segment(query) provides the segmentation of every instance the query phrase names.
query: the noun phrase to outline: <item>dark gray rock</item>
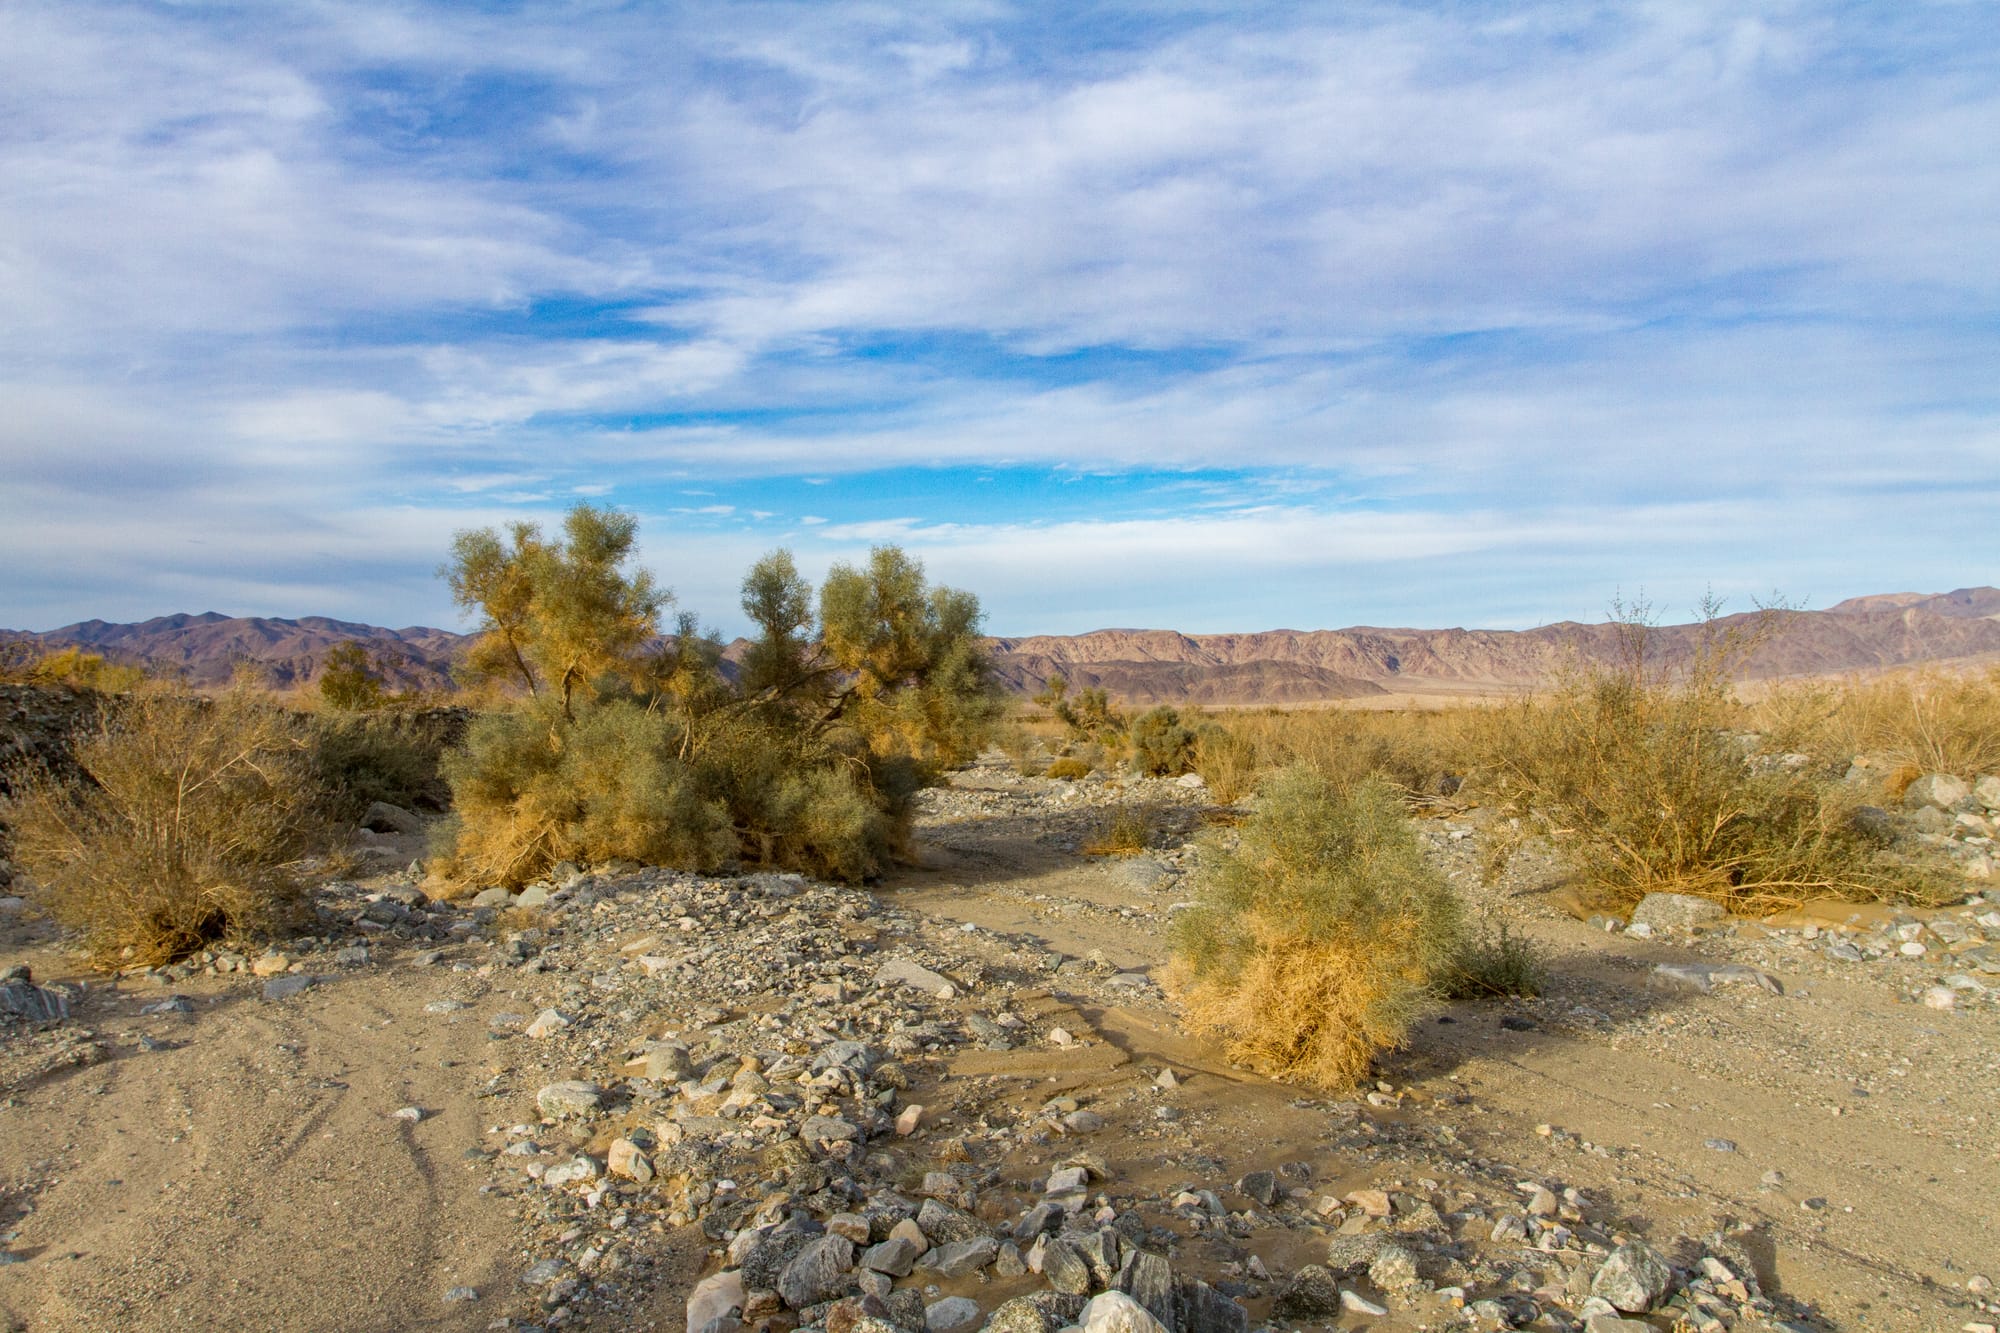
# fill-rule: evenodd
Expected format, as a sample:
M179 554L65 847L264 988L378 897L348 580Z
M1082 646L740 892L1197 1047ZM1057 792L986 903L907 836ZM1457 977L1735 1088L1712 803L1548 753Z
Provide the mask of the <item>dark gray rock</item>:
M33 1022L60 1022L68 1017L67 998L58 991L37 986L24 978L0 985L0 1013L14 1014Z
M1249 1313L1244 1307L1202 1281L1185 1275L1176 1275L1174 1282L1174 1319L1166 1322L1172 1333L1248 1333Z
M1073 1246L1063 1239L1049 1239L1043 1242L1042 1274L1054 1290L1061 1293L1080 1296L1088 1295L1092 1289L1092 1273L1089 1265Z
M871 1246L860 1255L860 1266L895 1277L907 1276L912 1270L919 1251L915 1243L905 1237L894 1237Z
M262 993L266 1001L278 1001L294 997L301 994L315 984L315 978L307 974L288 974L270 978L265 983Z
M1240 1178L1236 1186L1237 1192L1263 1207L1272 1207L1279 1191L1276 1174L1269 1171L1253 1171Z
M1294 1273L1277 1295L1272 1308L1273 1317L1309 1321L1338 1318L1341 1313L1340 1280L1333 1271L1323 1265L1306 1265Z
M1129 1295L1157 1319L1169 1325L1174 1316L1174 1276L1167 1260L1158 1254L1134 1248L1128 1251L1113 1284L1114 1289Z
M807 1244L784 1268L777 1278L776 1289L787 1306L795 1311L836 1297L846 1292L854 1262L854 1244L845 1237L835 1234L825 1234Z
M1120 1236L1115 1230L1105 1227L1093 1233L1074 1238L1071 1243L1090 1269L1093 1289L1103 1289L1109 1286L1120 1271L1122 1255Z
M979 1271L992 1262L998 1253L999 1243L994 1237L987 1235L935 1247L923 1256L922 1267L946 1278L962 1277Z
M1012 1233L1017 1240L1029 1243L1038 1236L1059 1230L1067 1214L1061 1205L1044 1200L1031 1208L1015 1225Z
M916 1223L933 1245L947 1244L975 1239L989 1234L988 1228L969 1214L933 1199L925 1199L917 1213Z

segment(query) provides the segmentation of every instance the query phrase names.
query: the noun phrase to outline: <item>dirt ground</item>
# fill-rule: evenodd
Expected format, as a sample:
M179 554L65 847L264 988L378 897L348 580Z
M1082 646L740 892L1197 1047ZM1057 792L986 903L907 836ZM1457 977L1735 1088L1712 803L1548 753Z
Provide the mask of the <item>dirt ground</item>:
M1990 1003L1941 1012L1908 1003L1900 963L1838 965L1766 944L1756 927L1694 943L1609 936L1562 911L1555 874L1529 867L1489 889L1475 883L1473 834L1454 844L1441 822L1430 831L1469 893L1534 937L1550 954L1552 987L1537 1001L1455 1005L1426 1020L1407 1048L1386 1058L1365 1115L1247 1073L1176 1030L1171 1010L1148 989L1126 1004L1039 1000L1083 1038L1076 1051L959 1051L942 1086L961 1114L1075 1093L1111 1122L1093 1145L1125 1180L1171 1182L1210 1154L1236 1173L1309 1158L1329 1191L1464 1171L1564 1183L1610 1204L1625 1228L1653 1236L1727 1231L1753 1253L1763 1283L1810 1305L1816 1327L1918 1333L1980 1320L1964 1290L1969 1276L2000 1272L2000 1141L1995 1132L2000 1015ZM25 962L39 983L82 983L59 1037L9 1041L0 1053L0 1249L0 1330L498 1328L490 1302L446 1302L451 1289L510 1290L528 1252L473 1149L505 1112L481 1099L493 1038L483 1023L424 1022L426 1004L511 997L522 981L502 968L414 964L414 948L275 1002L229 977L194 977L167 988L86 976L75 956L33 923L0 928L0 969ZM877 886L877 898L943 923L965 922L1140 973L1165 961L1164 924L1186 881L1075 850L1077 817L1022 798L1011 813L926 820L918 865ZM1707 995L1649 989L1652 965L1699 958L1765 967L1786 993L1731 987ZM961 790L1020 797L1022 781L997 763L958 775ZM1176 1119L1157 1116L1159 1070L1177 1071ZM1420 1327L1410 1315L1341 1323L1387 1333ZM141 1013L173 993L188 997L193 1013Z

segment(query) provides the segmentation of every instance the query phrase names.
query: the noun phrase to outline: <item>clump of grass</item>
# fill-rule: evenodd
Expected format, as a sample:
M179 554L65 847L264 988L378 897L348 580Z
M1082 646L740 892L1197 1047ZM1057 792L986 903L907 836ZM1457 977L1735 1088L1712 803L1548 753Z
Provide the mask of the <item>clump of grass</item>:
M1538 996L1546 986L1547 972L1541 953L1529 938L1512 932L1504 921L1496 927L1467 934L1457 954L1441 969L1436 982L1438 992L1443 998L1456 1000Z
M1157 812L1143 805L1122 805L1114 809L1100 827L1094 839L1084 850L1091 855L1132 855L1145 851L1154 836Z
M1550 694L1506 710L1504 735L1493 759L1505 797L1569 852L1589 893L1608 905L1629 906L1651 891L1672 891L1710 898L1739 913L1771 911L1823 896L1869 900L1936 897L1946 892L1881 854L1880 842L1854 823L1857 794L1819 772L1751 764L1737 735L1743 716L1729 685L1730 671L1758 638L1719 633L1682 661L1665 668L1648 656L1642 625L1631 626L1630 651L1621 665L1571 671Z
M1273 775L1262 791L1257 810L1242 824L1237 848L1215 855L1197 883L1195 905L1176 918L1169 979L1192 1031L1221 1039L1229 1057L1273 1077L1341 1090L1364 1075L1376 1053L1398 1046L1431 998L1433 982L1458 953L1463 931L1461 907L1442 876L1426 863L1394 789L1376 777L1344 789L1309 766L1295 765Z
M1976 674L1932 670L1903 673L1871 682L1849 684L1837 716L1851 752L1873 752L1923 773L1939 772L1967 776L2000 771L2000 669Z
M1044 771L1043 775L1053 779L1078 780L1088 776L1093 770L1093 766L1089 760L1075 755L1063 755L1052 761Z
M65 782L41 771L18 780L4 808L15 859L35 886L37 899L56 921L80 934L95 966L166 963L220 939L266 933L290 925L305 903L292 863L327 843L325 803L309 732L297 717L250 695L234 693L217 700L142 693L103 713L97 728L78 737L72 753L81 778Z
M1208 791L1219 803L1234 803L1255 789L1259 763L1259 751L1255 741L1217 724L1209 723L1198 729L1193 753L1193 770L1201 776Z

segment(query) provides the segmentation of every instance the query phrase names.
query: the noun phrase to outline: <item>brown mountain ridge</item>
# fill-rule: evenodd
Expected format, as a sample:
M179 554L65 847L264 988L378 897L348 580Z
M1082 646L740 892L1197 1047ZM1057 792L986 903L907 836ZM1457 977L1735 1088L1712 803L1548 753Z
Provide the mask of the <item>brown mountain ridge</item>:
M1532 687L1573 657L1602 663L1620 653L1617 625L1566 622L1525 630L1370 628L1193 635L1167 630L1108 629L1067 636L996 637L990 641L997 672L1010 691L1033 694L1058 674L1076 688L1099 687L1126 703L1276 704L1332 701L1393 693L1493 693ZM74 646L117 660L175 672L196 686L226 683L238 663L254 663L280 688L314 682L330 647L353 639L370 648L398 688L443 688L468 636L427 626L392 629L325 618L231 617L211 612L122 624L93 620L42 633L0 630L0 640L27 641L46 649ZM1780 630L1745 663L1746 679L1869 671L1923 663L2000 657L2000 588L1980 586L1940 594L1896 593L1851 598L1826 610L1785 613ZM1663 662L1681 659L1696 649L1701 625L1655 627L1648 646ZM1719 622L1726 627L1749 619L1738 615Z

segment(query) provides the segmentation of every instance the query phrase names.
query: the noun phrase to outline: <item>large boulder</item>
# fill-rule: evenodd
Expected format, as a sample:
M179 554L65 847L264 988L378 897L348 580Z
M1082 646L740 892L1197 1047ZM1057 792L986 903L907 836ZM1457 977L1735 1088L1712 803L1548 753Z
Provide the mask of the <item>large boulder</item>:
M1665 1297L1673 1286L1673 1271L1664 1258L1643 1241L1632 1241L1615 1249L1592 1280L1591 1293L1626 1314L1641 1314L1652 1311Z

